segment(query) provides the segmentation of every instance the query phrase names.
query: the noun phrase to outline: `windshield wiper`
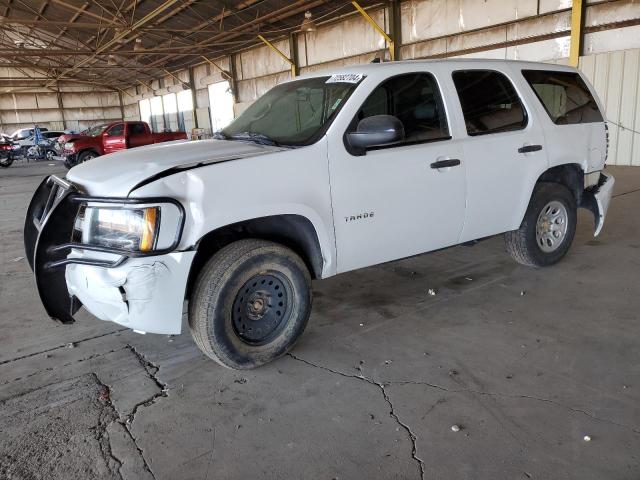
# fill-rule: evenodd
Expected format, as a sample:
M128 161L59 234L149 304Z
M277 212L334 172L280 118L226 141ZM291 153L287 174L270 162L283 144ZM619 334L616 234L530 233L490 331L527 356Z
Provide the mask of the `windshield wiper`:
M243 132L232 135L227 138L234 140L246 140L254 142L261 145L279 146L279 143L267 136L263 134L252 132L246 131L248 132Z
M213 139L223 140L227 140L230 138L220 130L213 133L212 136Z

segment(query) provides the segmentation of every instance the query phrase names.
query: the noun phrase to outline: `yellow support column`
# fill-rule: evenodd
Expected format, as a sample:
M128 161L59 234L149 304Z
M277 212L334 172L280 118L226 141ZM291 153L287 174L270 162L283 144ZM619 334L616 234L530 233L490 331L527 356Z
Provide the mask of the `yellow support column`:
M298 73L296 65L294 61L288 57L282 52L274 45L261 35L257 37L271 49L284 59L290 66L292 78L297 76Z
M356 9L365 19L369 23L384 37L388 45L388 48L391 61L395 61L395 47L393 39L386 33L384 29L379 26L375 21L356 1L351 1L352 4Z
M584 0L573 0L572 9L571 34L570 45L569 66L577 67L579 62L579 58L581 54L583 37L583 31Z

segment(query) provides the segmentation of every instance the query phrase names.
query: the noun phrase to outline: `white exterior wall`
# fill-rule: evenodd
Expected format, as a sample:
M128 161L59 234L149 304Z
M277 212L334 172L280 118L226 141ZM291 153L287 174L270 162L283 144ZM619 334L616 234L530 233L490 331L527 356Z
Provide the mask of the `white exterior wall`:
M400 59L453 57L457 56L514 59L564 63L569 55L572 0L407 0L400 3ZM640 3L636 0L587 0L584 45L580 66L592 81L605 104L611 130L610 164L640 165L640 112L639 95ZM347 6L342 19L319 27L316 32L296 35L299 69L301 73L360 63L368 63L376 57L389 58L384 40L359 14ZM258 97L276 84L291 78L290 65L268 47L261 45L229 56L213 59L222 69L234 75L235 114L239 114ZM54 94L22 95L16 103L10 95L0 93L0 130L9 130L1 124L22 125L36 121L50 125L61 121ZM121 116L114 95L102 97L88 93L77 96L64 96L66 124L97 123ZM225 80L219 69L207 62L193 67L195 117L200 128L210 129L210 104L208 85ZM149 88L139 85L126 90L122 97L125 118L132 121L141 118L137 101L180 89L179 82L170 75L152 82ZM389 32L389 9L377 8L368 13ZM285 55L290 56L289 38L269 38ZM190 82L188 69L173 73L186 82Z

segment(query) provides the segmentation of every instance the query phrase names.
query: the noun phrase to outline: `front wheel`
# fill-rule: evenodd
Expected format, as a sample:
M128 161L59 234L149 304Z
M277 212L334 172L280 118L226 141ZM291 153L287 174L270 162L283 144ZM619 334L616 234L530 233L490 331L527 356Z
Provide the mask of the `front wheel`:
M91 160L99 156L98 154L92 151L88 150L78 154L77 161L78 164Z
M1 159L0 162L0 167L3 168L7 168L11 166L14 160L13 157L7 157L9 158Z
M529 266L537 266L541 267L555 264L564 257L571 245L575 234L577 219L577 206L575 196L562 184L541 182L536 185L525 216L519 229L505 233L505 242L507 250L518 263Z
M287 247L271 242L254 239L247 239L234 242L217 252L206 264L198 277L189 302L189 323L193 338L200 349L209 357L227 368L240 369L251 369L272 361L289 351L306 327L311 309L311 282L309 272L301 258Z

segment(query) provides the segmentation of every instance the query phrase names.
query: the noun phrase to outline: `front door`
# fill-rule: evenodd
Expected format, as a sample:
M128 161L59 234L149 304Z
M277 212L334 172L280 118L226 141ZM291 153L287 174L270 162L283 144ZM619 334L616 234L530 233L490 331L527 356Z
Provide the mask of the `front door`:
M439 87L433 75L425 72L400 75L388 79L375 88L361 107L350 125L349 130L356 130L358 121L373 115L395 115L403 124L406 136L401 143L370 149L363 155L354 154L347 145L340 144L331 148L329 157L331 189L337 252L337 271L342 272L417 254L456 244L462 228L465 210L465 164L461 147L450 135L449 126Z
M111 126L104 134L103 142L105 153L106 154L121 150L126 149L126 144L125 127L124 123L122 123Z

